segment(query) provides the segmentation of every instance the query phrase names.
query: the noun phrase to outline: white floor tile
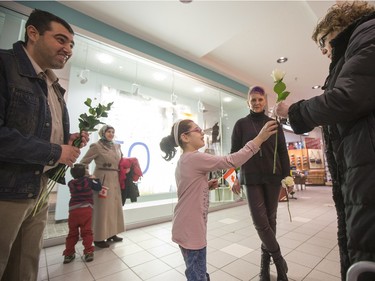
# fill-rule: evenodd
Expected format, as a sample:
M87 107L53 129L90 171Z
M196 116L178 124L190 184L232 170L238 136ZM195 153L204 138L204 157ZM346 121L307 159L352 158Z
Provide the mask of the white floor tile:
M110 275L103 278L98 279L95 281L126 281L141 281L143 280L132 271L133 270L127 269Z
M259 274L260 268L257 266L240 259L239 259L220 269L223 271L239 279L240 280L249 280L253 278Z
M176 270L172 269L172 270L167 271L149 279L146 280L149 281L164 281L168 280L175 281L186 281L186 277L182 274Z
M146 251L140 251L133 254L127 255L121 259L125 262L125 263L127 266L132 267L137 266L144 263L151 261L156 259L156 257Z
M184 275L185 269L185 264L180 251L178 245L171 241L171 221L124 232L120 236L124 238L123 243L112 243L109 249L96 249L93 263L85 263L81 260L82 250L81 240L77 245L77 257L72 263L64 265L62 253L66 245L60 245L44 249L41 254L38 281L56 280L111 281L181 281L186 280ZM291 200L289 206L292 216L292 222L290 222L287 204L279 203L277 237L284 256L288 263L289 270L288 275L290 281L340 281L339 257L337 243L336 213L332 203L331 187L308 186L307 189L296 193L298 200ZM210 213L208 223L207 269L213 281L258 281L261 242L253 225L247 205L245 201L244 204L236 207ZM276 281L276 266L271 265L271 281Z
M239 221L234 219L228 218L224 219L217 221L224 224L230 224L238 222Z
M116 260L112 260L98 264L95 264L92 262L85 264L87 265L89 270L95 279L99 279L127 269L128 269L128 266L123 262L119 259L114 259ZM95 258L94 256L94 260L95 262Z
M240 258L248 254L254 250L250 248L237 244L232 244L219 250L229 254L230 254L238 258Z
M164 273L172 269L171 267L161 261L157 260L153 260L134 267L132 269L141 279L146 280L156 276Z

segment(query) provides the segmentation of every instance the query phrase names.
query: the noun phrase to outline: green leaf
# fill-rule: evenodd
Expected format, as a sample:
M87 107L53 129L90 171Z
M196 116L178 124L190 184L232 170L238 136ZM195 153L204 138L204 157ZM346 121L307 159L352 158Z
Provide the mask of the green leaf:
M96 115L99 117L101 117L104 110L103 106L102 106L100 103L96 109Z
M87 100L83 103L89 107L91 107L92 101L92 99L91 98L87 98Z
M114 102L110 102L112 103L108 103L106 107L107 110L109 111L110 110L112 105L113 105Z
M95 109L94 108L90 108L89 111L90 114L93 115L95 114Z
M277 103L278 102L285 100L290 93L291 92L286 91L278 95Z
M80 115L79 121L79 125L80 131L85 131L90 132L97 131L96 126L100 124L104 124L104 123L100 121L100 117L108 117L108 113L107 113L110 109L114 102L108 103L106 106L99 103L98 106L94 107L92 105L92 101L90 98L86 98L88 99L83 103L89 107L88 111L89 115L85 113Z
M84 119L88 117L86 113L83 114L82 115L81 113L80 118Z
M276 83L274 87L274 91L279 95L284 91L285 91L286 87L285 83L281 81L280 81Z

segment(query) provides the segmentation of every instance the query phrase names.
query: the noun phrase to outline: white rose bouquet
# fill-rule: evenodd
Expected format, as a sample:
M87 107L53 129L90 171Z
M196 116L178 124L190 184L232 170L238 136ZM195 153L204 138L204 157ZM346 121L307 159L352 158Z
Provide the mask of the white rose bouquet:
M83 131L90 132L96 131L95 127L99 124L104 124L99 119L103 117L108 117L108 112L111 108L113 102L103 105L99 103L97 107L92 107L92 101L89 97L84 103L88 108L89 114L84 113L80 115L79 121L79 125L80 133ZM42 207L46 204L50 193L53 189L57 182L65 182L65 174L68 168L68 166L60 164L56 167L57 170L48 181L47 188L42 191L38 199L33 211L33 215L37 214ZM73 146L79 147L81 143L81 136L73 142Z
M286 91L286 86L284 82L283 81L285 74L286 73L282 71L277 69L274 69L271 74L272 79L273 78L275 85L273 89L276 94L277 94L277 98L276 103L285 100L290 93L289 91ZM276 140L275 144L274 159L273 171L274 175L276 171L276 160L277 156L278 140L278 135L276 131ZM277 117L275 115L276 121L279 121Z

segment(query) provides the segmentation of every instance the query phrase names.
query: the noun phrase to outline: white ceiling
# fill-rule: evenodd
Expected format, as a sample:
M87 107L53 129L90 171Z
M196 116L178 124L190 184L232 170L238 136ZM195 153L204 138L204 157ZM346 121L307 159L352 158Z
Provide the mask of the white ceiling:
M318 21L335 1L231 1L195 0L191 3L185 4L175 0L166 1L58 1L63 4L103 22L213 70L249 86L256 84L264 86L269 94L269 103L272 107L277 96L273 96L273 82L270 76L273 69L278 68L286 72L284 81L291 94L288 98L289 103L321 94L321 89L313 90L311 86L323 84L328 71L329 60L323 56L311 38L313 30ZM280 56L288 57L288 62L281 64L275 63Z

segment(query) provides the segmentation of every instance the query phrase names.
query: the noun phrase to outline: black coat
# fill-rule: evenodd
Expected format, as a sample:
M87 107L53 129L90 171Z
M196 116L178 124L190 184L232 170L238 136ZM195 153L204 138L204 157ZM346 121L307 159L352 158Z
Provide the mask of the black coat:
M363 260L375 261L375 162L375 13L361 19L350 26L338 35L332 42L332 62L330 66L330 72L325 84L325 90L322 95L294 104L289 108L289 120L293 129L297 133L307 132L319 125L323 125L327 151L327 158L333 180L333 196L338 213L339 235L339 242L341 257L342 271L346 270L348 265ZM350 257L348 261L345 253ZM346 245L342 244L346 240Z
M277 134L278 140L277 147L276 168L275 175L273 172L273 168L274 154L276 142L276 135L271 136L268 140L263 143L259 152L249 159L245 164L241 166L241 172L240 174L241 184L281 184L281 180L290 174L290 163L284 134L280 125L279 125ZM264 112L258 113L250 112L250 114L245 117L238 120L235 124L232 134L232 142L231 153L237 152L239 150L250 140L254 139L258 135L264 124L272 119L264 114Z

